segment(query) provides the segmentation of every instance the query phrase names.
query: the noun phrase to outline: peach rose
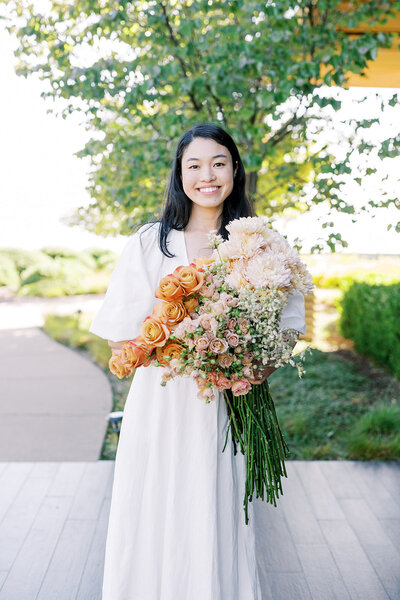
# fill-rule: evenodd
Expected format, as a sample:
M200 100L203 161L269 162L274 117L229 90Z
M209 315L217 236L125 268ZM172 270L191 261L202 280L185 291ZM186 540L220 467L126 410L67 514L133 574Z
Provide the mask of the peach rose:
M248 365L246 364L251 364L254 356L254 354L250 352L245 352L243 357L242 359L242 363Z
M212 402L210 401L216 398L215 397L212 387L206 386L202 386L199 390L197 397L206 401L206 403Z
M191 297L187 297L183 299L183 303L185 307L187 313L190 314L193 312L195 312L195 308L200 305L199 304L198 300L196 297L192 296Z
M170 302L165 302L157 303L153 311L153 315L170 328L174 327L176 325L184 319L187 315L185 307L181 300L178 300Z
M183 346L177 342L169 342L165 346L156 348L156 353L157 359L160 364L164 366L168 366L170 361L174 359L180 359L182 351L184 350L184 346Z
M228 331L230 332L226 333L225 338L230 347L235 347L239 345L240 337L235 333Z
M245 395L248 393L251 388L251 385L247 379L240 379L233 384L231 389L234 396L238 396Z
M205 266L206 267L212 264L214 261L215 260L210 257L203 256L195 259L194 258L194 263L197 269L200 269L204 267Z
M126 369L125 365L121 362L121 358L119 354L115 354L113 353L109 361L109 368L111 373L115 375L120 379L122 379L125 375L126 377Z
M147 317L143 323L140 330L141 337L143 338L145 345L157 347L164 346L166 343L170 333L168 327L158 319L153 317Z
M218 391L222 391L226 389L230 389L231 385L231 381L227 378L221 374L219 374L216 381L216 386L218 390Z
M225 352L228 348L228 345L225 339L221 338L215 338L210 342L209 347L209 351L217 354L221 354Z
M204 273L198 270L195 266L190 265L188 266L180 266L173 272L173 276L178 280L180 285L185 291L185 295L189 295L199 290L202 286L204 282Z
M160 299L167 301L179 300L182 299L185 294L185 290L175 275L169 274L162 278L155 292L155 296Z
M234 359L230 354L225 353L219 355L217 361L219 365L223 368L228 368L232 363Z
M214 294L216 289L214 284L210 284L210 285L203 284L199 291L200 295L207 298L211 298Z
M247 320L243 318L239 318L238 321L238 325L243 334L244 334L248 333L249 329Z
M137 336L133 341L129 341L125 343L122 349L121 355L121 359L122 363L124 363L126 367L130 367L133 370L144 364L148 358L153 348L147 346L144 342L143 338Z
M197 339L195 343L196 348L199 352L203 351L207 349L209 345L209 341L206 336L202 336Z

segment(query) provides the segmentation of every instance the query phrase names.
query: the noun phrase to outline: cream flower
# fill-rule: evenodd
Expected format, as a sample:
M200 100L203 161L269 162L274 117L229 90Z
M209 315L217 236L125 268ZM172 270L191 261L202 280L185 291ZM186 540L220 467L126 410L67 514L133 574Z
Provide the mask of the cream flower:
M265 253L255 257L249 261L246 271L247 278L253 287L257 288L272 287L276 286L280 288L289 286L291 281L291 271L282 260L279 260L276 256Z

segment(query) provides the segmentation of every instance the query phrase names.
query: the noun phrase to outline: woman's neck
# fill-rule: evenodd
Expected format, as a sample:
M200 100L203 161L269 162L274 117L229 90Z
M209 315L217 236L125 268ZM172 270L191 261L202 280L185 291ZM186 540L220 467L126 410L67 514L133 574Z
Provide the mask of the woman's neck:
M191 214L187 225L184 231L209 232L213 230L218 231L221 223L222 212L222 208L212 209L205 209L194 204L193 203Z

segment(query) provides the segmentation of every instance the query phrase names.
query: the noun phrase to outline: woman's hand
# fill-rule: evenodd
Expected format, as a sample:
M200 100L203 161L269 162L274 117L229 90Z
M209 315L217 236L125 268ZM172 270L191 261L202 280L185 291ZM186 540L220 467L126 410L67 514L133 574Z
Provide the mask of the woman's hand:
M126 342L125 341L115 342L108 340L108 344L112 350L112 353L120 355L123 347Z
M255 378L253 379L249 379L249 382L253 385L259 385L263 383L277 368L272 366L265 365L260 369L256 369L255 372ZM261 365L261 362L257 364Z

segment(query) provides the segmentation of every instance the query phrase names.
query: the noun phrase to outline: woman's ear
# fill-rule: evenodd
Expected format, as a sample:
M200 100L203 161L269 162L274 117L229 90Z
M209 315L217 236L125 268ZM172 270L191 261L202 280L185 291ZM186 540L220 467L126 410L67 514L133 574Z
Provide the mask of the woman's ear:
M235 165L236 165L234 171L234 177L236 176L238 169L238 162L236 162Z

